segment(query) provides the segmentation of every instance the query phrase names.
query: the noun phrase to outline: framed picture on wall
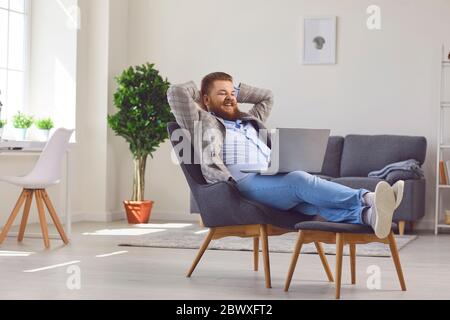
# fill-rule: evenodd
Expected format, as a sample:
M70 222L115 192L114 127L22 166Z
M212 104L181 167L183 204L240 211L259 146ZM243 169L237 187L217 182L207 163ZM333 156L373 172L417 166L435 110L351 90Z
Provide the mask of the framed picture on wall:
M318 17L305 17L303 26L304 30L303 35L303 64L336 64L336 48L337 20L336 16L320 16Z

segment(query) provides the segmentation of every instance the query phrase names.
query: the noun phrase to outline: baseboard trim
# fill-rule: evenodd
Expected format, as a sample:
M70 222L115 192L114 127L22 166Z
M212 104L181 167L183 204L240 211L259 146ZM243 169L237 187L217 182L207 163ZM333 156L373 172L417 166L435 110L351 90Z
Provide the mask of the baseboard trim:
M162 211L152 211L151 218L152 219L156 220L173 221L198 221L199 217L199 215L195 214L191 214L187 212Z
M118 221L126 219L126 213L122 209L117 211L107 212L77 212L72 214L72 222L107 222ZM158 211L152 210L150 219L158 220L173 221L198 221L199 214L190 214L186 212L164 211ZM64 217L61 217L62 221L66 221Z
M123 212L74 212L76 213L72 213L72 222L108 222L120 220L124 219L125 216Z

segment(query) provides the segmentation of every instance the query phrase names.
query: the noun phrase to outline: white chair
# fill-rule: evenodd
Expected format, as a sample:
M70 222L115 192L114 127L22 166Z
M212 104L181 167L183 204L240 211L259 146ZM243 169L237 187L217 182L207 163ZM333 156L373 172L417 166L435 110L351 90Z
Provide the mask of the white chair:
M0 244L3 242L7 235L24 202L25 204L22 220L20 226L18 237L19 243L23 240L29 212L32 202L33 195L35 194L40 224L44 242L46 248L50 247L48 232L45 215L44 202L54 223L64 243L68 244L69 242L61 223L45 189L60 182L61 166L64 156L68 148L70 138L74 130L70 130L59 128L54 133L45 146L33 170L27 175L23 177L14 177L10 176L0 177L0 181L4 181L18 186L23 188L22 192L17 202L0 235Z

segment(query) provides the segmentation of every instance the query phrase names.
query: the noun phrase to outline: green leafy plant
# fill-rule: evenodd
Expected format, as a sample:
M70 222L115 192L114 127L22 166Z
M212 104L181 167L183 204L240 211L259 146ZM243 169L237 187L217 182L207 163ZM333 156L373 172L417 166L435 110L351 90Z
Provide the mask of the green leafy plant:
M35 121L35 124L38 129L47 130L49 130L53 128L54 126L54 124L51 118L43 118Z
M19 111L18 111L16 115L13 116L13 124L14 128L23 129L27 129L31 127L34 121L33 118L33 116L29 116L24 114Z
M133 157L134 165L134 172L132 201L143 201L145 188L145 175L146 163L148 156L152 156L158 146L168 138L167 127L168 122L174 121L167 99L167 93L170 83L159 75L159 71L154 68L154 64L146 64L126 69L120 76L116 77L118 88L114 95L114 103L118 110L116 114L108 116L108 124L117 136L121 136L129 143L129 147Z
M0 128L4 128L6 126L7 122L6 120L0 120Z

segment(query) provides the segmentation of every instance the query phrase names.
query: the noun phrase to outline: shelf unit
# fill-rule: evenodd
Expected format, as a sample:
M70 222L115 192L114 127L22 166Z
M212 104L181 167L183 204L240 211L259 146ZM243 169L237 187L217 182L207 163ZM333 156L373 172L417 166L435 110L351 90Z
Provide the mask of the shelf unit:
M450 65L450 61L446 60L445 47L442 45L442 52L440 64L441 75L440 76L440 93L438 131L438 137L436 175L436 181L435 226L435 234L437 235L440 229L450 229L450 225L443 223L444 212L442 204L443 200L440 191L449 193L450 191L444 189L450 189L450 185L444 185L440 184L440 161L445 159L443 157L444 150L450 149L450 144L444 144L444 135L446 131L445 110L450 107L450 101L447 101L450 97L446 96L445 92L447 88L446 83L446 72L450 77L450 72L448 72Z

